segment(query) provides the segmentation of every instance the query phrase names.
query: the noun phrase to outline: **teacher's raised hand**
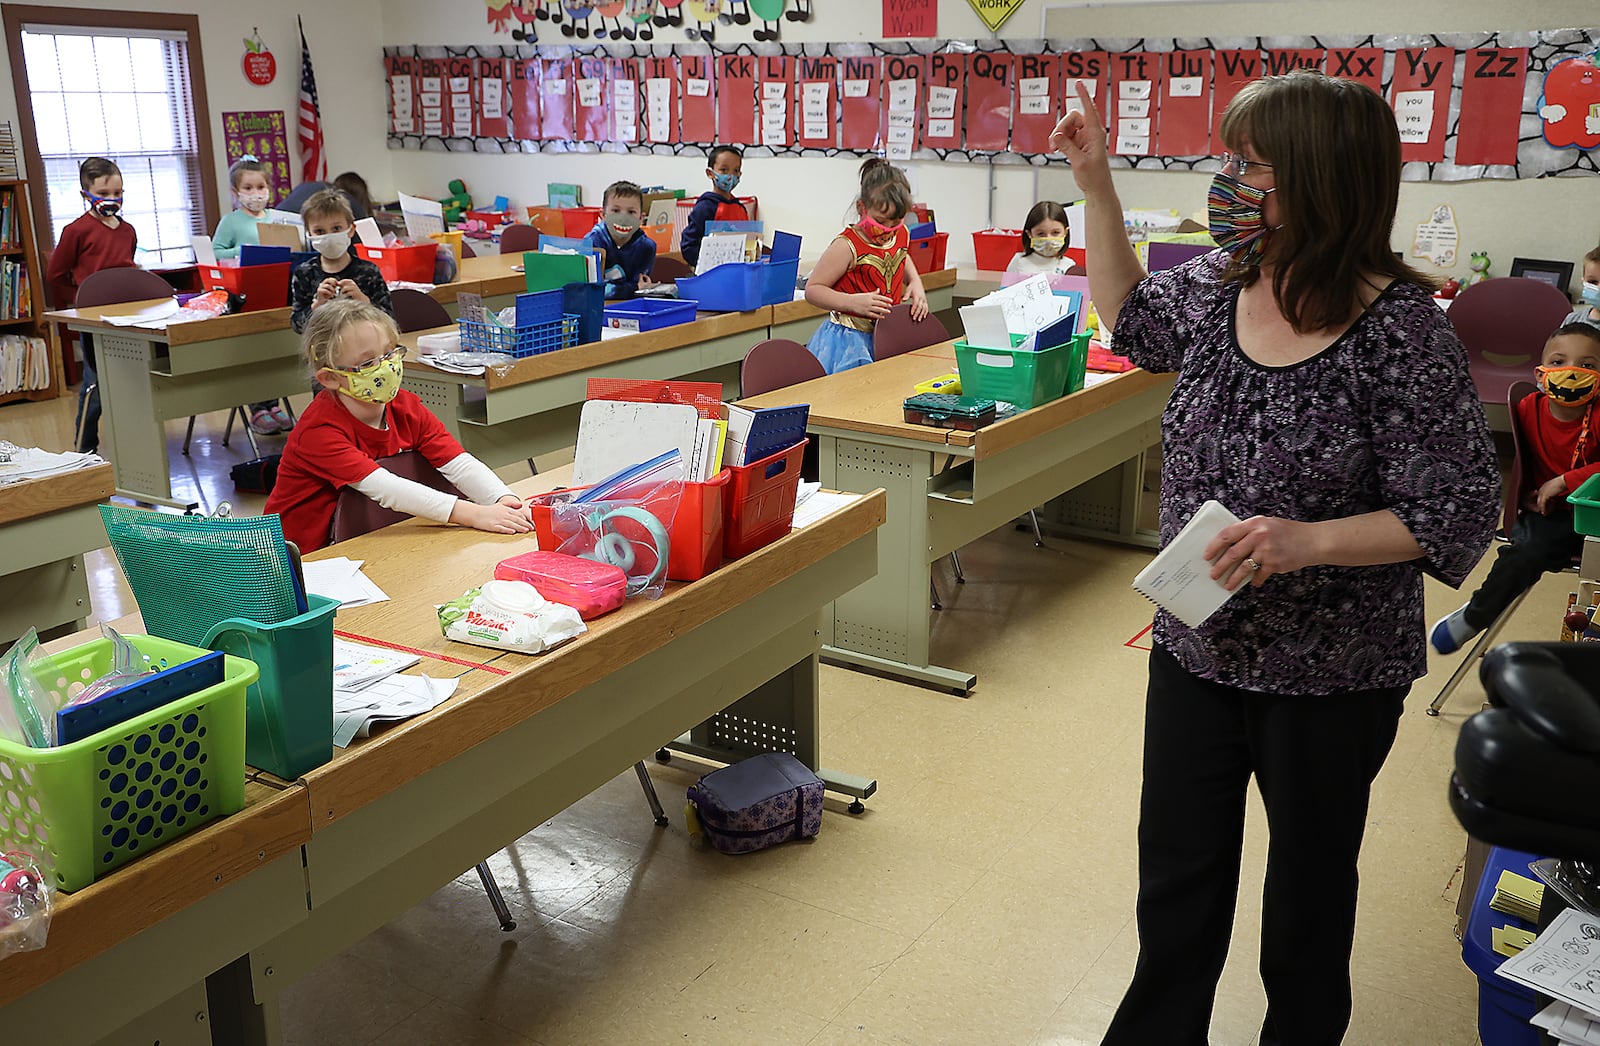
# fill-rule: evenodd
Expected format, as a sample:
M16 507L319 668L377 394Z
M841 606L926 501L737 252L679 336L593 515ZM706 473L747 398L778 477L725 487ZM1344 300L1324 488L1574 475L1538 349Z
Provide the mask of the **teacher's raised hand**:
M1050 136L1050 145L1068 160L1078 187L1086 196L1110 189L1112 184L1105 126L1084 81L1078 80L1074 83L1081 108L1069 111L1057 124Z

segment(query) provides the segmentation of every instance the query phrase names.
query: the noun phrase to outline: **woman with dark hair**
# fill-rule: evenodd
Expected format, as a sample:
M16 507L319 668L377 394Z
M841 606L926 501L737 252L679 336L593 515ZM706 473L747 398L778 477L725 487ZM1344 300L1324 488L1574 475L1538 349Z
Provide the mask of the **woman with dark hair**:
M1426 669L1422 577L1425 572L1457 588L1484 555L1500 509L1495 455L1461 344L1430 296L1430 283L1390 251L1401 163L1395 118L1378 94L1357 83L1299 71L1246 85L1221 118L1226 151L1209 193L1210 226L1220 249L1164 272L1146 276L1128 242L1108 160L1105 128L1086 90L1052 135L1085 197L1090 293L1120 352L1147 370L1178 373L1164 416L1160 524L1165 545L1207 499L1216 499L1243 520L1221 530L1205 551L1213 576L1236 594L1194 629L1158 611L1149 671L1139 845L1140 960L1105 1040L1107 1044L1204 1044L1234 919L1248 786L1253 775L1266 809L1270 838L1262 916L1260 971L1268 999L1261 1046L1339 1043L1352 1013L1349 963L1355 923L1359 856L1371 785L1394 740L1405 694Z

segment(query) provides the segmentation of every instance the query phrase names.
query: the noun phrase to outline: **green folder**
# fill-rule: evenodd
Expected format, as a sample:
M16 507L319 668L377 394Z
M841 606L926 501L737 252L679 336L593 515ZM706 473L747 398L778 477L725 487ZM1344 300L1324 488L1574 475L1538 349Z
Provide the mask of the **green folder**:
M568 284L590 282L587 256L528 252L523 255L526 290L531 293L564 288Z

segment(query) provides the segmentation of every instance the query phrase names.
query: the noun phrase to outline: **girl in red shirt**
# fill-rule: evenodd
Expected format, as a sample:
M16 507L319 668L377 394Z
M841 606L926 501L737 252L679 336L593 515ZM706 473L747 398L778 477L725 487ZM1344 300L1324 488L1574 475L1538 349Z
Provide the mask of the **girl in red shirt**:
M903 222L912 205L912 193L904 174L884 159L874 158L865 161L860 169L861 191L855 205L859 221L849 226L830 244L808 279L805 295L809 303L830 310L830 317L815 332L807 346L830 374L864 365L873 361L873 333L876 323L897 303L909 301L913 318L920 321L930 312L920 278L908 254L909 236Z

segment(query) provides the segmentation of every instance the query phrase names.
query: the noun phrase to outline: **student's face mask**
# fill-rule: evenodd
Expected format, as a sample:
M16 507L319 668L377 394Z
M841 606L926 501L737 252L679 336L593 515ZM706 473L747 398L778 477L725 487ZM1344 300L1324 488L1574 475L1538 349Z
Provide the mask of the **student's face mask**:
M1230 175L1220 172L1215 175L1208 194L1208 221L1210 234L1217 244L1239 263L1246 266L1260 264L1272 229L1267 226L1263 208L1267 194L1273 191L1249 185Z
M1600 282L1585 282L1580 293L1581 302L1600 309Z
M348 230L311 237L311 246L321 254L323 258L331 261L344 256L349 252L351 240Z
M239 197L241 207L248 212L254 214L263 212L268 204L269 193L265 191L240 192Z
M860 215L858 224L862 231L872 238L876 239L888 236L903 224L903 219L887 223L878 221L864 211Z
M718 190L725 193L731 193L738 185L740 181L740 175L735 173L723 173L711 172L713 183Z
M369 403L386 404L394 399L401 387L404 351L399 348L363 367L353 370L330 368L344 377L345 383L338 390L353 399Z
M1064 237L1035 237L1030 237L1030 242L1034 252L1045 257L1058 257L1065 248L1066 241Z
M632 236L641 226L641 220L639 214L626 212L610 212L605 215L605 220L610 230L618 240L625 240Z
M1573 407L1584 406L1593 400L1600 389L1600 371L1582 367L1551 367L1541 366L1536 369L1539 386L1554 403Z
M105 218L115 217L119 214L123 201L119 198L97 196L88 192L82 192L81 194L89 204L91 211L100 217Z

